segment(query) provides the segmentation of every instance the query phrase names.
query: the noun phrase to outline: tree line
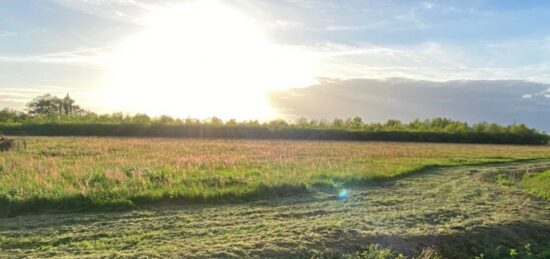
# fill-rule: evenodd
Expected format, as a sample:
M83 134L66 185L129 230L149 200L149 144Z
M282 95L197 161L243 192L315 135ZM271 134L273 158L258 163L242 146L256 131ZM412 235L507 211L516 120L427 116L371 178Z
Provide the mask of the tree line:
M238 121L234 119L224 120L214 117L204 120L189 118L174 118L166 115L151 117L145 114L130 115L121 113L99 114L84 110L67 94L63 99L47 94L29 101L26 112L5 109L0 111L0 130L7 134L54 135L136 136L199 137L226 138L281 139L324 139L347 140L380 140L405 141L517 144L546 144L549 140L549 136L523 124L501 125L494 123L483 122L472 124L445 118L437 118L422 120L418 119L407 123L392 119L382 123L367 122L358 117L330 120L309 120L303 117L295 121L275 120L261 122L256 120Z

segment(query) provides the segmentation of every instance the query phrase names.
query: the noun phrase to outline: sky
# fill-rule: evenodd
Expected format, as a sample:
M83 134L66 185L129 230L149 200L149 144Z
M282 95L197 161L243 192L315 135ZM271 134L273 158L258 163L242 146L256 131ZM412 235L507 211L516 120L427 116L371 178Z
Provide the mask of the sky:
M443 116L469 121L493 121L501 123L523 122L543 130L550 130L550 123L542 119L550 115L550 1L479 1L305 0L226 0L156 0L0 0L0 106L22 110L29 99L45 93L64 95L69 92L84 108L98 112L143 112L153 115L165 114L182 117L258 119L307 117L328 119L359 115L370 121L383 121L390 118L406 120ZM319 96L319 89L330 89L327 96ZM346 103L345 96L352 96L355 101Z

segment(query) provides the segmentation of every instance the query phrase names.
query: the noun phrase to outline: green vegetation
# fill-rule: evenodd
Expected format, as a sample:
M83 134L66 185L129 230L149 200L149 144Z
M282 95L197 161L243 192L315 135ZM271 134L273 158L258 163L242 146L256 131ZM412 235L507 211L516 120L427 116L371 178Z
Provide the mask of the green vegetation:
M165 115L152 118L145 114L127 115L120 113L99 115L82 109L67 95L64 99L49 95L36 97L28 105L28 114L7 109L0 111L0 132L12 135L73 136L133 136L166 137L223 138L258 139L298 139L331 140L368 140L425 142L468 143L516 144L548 144L549 136L521 124L503 126L493 123L482 122L473 125L444 118L436 118L422 121L417 119L409 123L403 123L397 120L389 120L384 123L369 123L358 117L343 119L335 119L331 122L320 120L309 120L302 118L294 122L289 122L282 120L274 120L266 122L252 121L237 121L233 119L226 121L214 117L203 121L189 118L185 119L174 118Z
M522 146L400 143L364 142L274 141L128 138L101 138L33 137L27 139L27 149L3 153L0 157L0 215L8 215L49 210L76 210L96 208L124 208L160 202L173 202L194 203L208 201L236 201L293 195L319 189L334 193L341 188L395 178L430 167L505 162L526 159L550 158L550 146Z
M550 200L550 170L540 173L527 173L523 178L522 183L522 187L529 192L540 196L549 200Z
M482 253L474 258L478 259L514 259L518 258L527 259L543 259L550 258L550 246L543 248L539 251L533 252L530 243L525 245L513 248L502 246L498 246L494 248L487 249Z
M518 175L498 174L496 176L496 182L501 185L511 187L515 187L543 198L550 200L550 170L542 172L524 172Z
M383 123L366 123L359 117L329 122L301 119L292 123L280 120L261 123L256 121L175 119L167 116L152 118L143 114L131 116L121 114L99 115L82 110L68 95L62 99L47 94L33 100L26 114L6 109L0 112L0 132L16 135L68 136L152 136L164 138L26 137L26 149L18 146L0 154L0 257L157 257L161 258L188 257L210 258L214 257L389 258L547 258L550 254L550 204L534 195L549 199L550 172L550 145L528 146L378 142L278 141L268 139L349 140L384 140L430 142L546 144L549 136L520 124L507 126L485 123L471 125L442 118L404 123L394 120Z
M321 192L258 201L223 204L187 204L183 202L166 204L154 204L130 211L112 211L27 215L0 219L0 257L15 258L23 257L36 258L54 257L59 258L99 258L103 257L128 258L323 258L400 258L400 254L407 258L548 258L550 245L550 203L525 192L496 184L491 178L497 173L536 171L550 167L550 159L493 165L434 168L393 180L349 187L348 199L338 199L333 193ZM379 146L366 146L365 149L384 148L385 152L376 152L381 156L389 156L394 148L390 143ZM429 146L442 151L449 149L458 154L456 147L445 145L414 145L421 150ZM464 146L476 153L480 153L476 146ZM301 149L299 144L288 149ZM345 148L336 148L339 152Z

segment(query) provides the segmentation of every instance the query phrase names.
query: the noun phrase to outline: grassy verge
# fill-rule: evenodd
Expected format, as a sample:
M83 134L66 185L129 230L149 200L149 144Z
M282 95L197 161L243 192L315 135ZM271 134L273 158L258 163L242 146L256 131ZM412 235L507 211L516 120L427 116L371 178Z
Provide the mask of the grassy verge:
M315 186L334 191L350 185L395 178L433 166L471 165L531 159L550 158L550 146L463 145L459 144L435 144L372 142L286 141L221 140L128 138L101 138L35 137L27 139L28 149L3 153L0 157L0 215L4 216L30 212L103 208L116 209L161 202L198 203L207 201L216 202L240 201L271 197L290 196L309 191Z
M528 173L523 177L522 182L522 187L529 192L544 198L550 200L550 170L540 173Z
M524 191L548 200L550 200L550 169L542 172L521 172L518 174L497 174L495 177L497 183L504 186L513 187L520 189Z

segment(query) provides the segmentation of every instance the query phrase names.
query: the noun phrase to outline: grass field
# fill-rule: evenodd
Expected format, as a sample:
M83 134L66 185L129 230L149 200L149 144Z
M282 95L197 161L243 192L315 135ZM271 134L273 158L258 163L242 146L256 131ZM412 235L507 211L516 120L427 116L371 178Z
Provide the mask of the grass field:
M550 146L465 145L453 144L433 144L366 142L273 141L125 138L48 138L35 137L27 139L27 150L2 153L0 157L0 215L8 215L49 210L74 210L94 208L125 208L138 205L162 202L193 203L208 201L239 201L273 197L290 196L320 188L328 192L337 192L346 187L394 178L432 166L469 165L527 159L550 158Z
M46 257L67 258L318 258L402 258L399 254L413 258L482 258L550 258L550 202L516 188L497 184L496 175L537 172L550 167L550 159L536 161L493 165L434 168L398 179L352 187L347 199L340 199L336 195L324 192L317 192L276 199L225 204L180 204L150 205L132 211L90 212L30 215L0 219L0 258L42 258ZM365 146L391 145L372 143Z

